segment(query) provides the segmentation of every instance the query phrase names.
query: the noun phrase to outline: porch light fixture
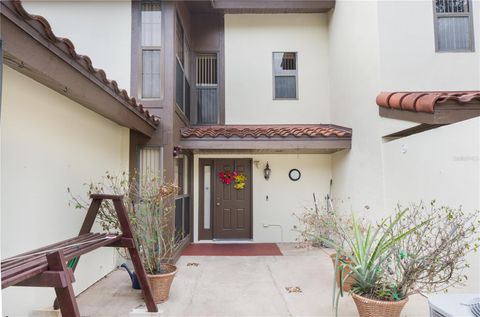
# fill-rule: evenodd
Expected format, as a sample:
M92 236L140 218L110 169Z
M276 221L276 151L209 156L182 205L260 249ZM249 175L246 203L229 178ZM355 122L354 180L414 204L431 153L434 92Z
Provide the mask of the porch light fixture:
M268 161L264 169L264 176L265 180L269 180L271 172L271 169L269 168L269 164Z

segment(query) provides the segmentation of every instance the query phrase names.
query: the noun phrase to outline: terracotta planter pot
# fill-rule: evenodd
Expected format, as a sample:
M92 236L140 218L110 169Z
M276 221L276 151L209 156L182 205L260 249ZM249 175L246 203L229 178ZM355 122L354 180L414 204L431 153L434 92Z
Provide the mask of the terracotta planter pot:
M370 299L356 294L352 293L352 297L357 307L358 312L360 317L400 317L401 312L403 308L408 301L408 297L400 301L383 301Z
M351 270L347 267L343 268L342 276L344 280L342 290L345 292L349 292L353 283L355 282L354 278L352 276L348 276L348 277L345 281L345 277L349 274ZM339 270L336 270L336 279L337 287L340 287L340 274ZM331 255L330 256L332 260L332 263L335 267L336 257L336 253L335 253Z
M176 266L169 264L162 264L162 269L168 273L160 274L154 274L156 275L147 274L147 275L152 292L155 303L159 304L168 300L171 286L172 283L177 270Z

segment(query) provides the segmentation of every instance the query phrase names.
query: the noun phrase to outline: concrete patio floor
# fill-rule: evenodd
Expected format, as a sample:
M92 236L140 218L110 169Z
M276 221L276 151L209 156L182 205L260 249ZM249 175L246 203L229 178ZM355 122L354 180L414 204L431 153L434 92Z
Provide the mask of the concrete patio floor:
M173 283L169 301L158 306L164 316L326 316L334 316L331 303L331 297L333 279L331 261L326 250L316 249L298 249L292 244L284 244L279 246L284 256L182 256L177 263L178 273ZM87 317L109 317L128 316L133 309L144 307L140 292L131 289L128 274L121 270L116 270L77 297L81 315ZM425 317L429 315L427 300L421 296L413 296L404 309L403 316L412 316ZM357 316L356 308L350 297L341 298L339 316ZM302 293L290 293L284 288L298 286ZM198 262L198 266L188 264Z

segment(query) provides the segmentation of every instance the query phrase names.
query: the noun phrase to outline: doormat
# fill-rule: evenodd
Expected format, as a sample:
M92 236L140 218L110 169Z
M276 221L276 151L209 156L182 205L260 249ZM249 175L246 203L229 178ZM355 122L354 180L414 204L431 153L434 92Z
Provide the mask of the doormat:
M197 243L199 244L190 244L182 253L183 256L281 256L283 255L276 243L263 243L233 244Z

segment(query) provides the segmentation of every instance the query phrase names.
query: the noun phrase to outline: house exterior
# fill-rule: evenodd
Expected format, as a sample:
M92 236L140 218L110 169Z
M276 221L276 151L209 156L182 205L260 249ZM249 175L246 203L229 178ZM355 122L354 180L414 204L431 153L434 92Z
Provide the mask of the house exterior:
M2 108L2 258L75 234L83 217L67 206L66 187L81 192L81 184L100 176L105 171L155 171L182 187L176 202L175 224L184 244L216 240L266 242L294 242L299 234L293 229L297 222L293 215L313 205L313 193L321 205L329 194L338 210L360 212L375 220L391 213L396 204L432 200L470 210L480 210L480 122L479 116L480 64L480 4L477 0L369 1L243 1L202 1L10 2L2 6L2 37L4 52ZM24 315L37 308L48 306L51 294L42 290L8 289L3 292L4 313ZM87 258L76 284L78 293L114 268L116 263L114 252L100 251ZM220 172L234 171L246 177L244 189L222 183ZM466 291L479 290L479 259L473 258ZM23 36L54 53L39 63L37 47L26 50L19 38ZM94 66L71 56L57 61L73 44L77 53L88 54ZM32 291L37 298L20 304L18 294ZM45 17L50 26L29 17L27 12ZM52 35L71 39L63 48ZM66 225L45 235L54 222ZM106 82L105 73L117 83Z

